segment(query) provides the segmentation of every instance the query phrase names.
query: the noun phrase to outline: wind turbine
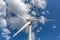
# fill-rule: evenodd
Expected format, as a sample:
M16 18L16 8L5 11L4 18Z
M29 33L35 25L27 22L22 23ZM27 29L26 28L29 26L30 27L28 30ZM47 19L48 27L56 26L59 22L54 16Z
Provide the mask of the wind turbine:
M32 40L32 21L36 21L38 19L32 19L34 20L30 19L26 19L27 23L16 32L13 36L14 37L24 29L28 26L29 26L29 40ZM17 14L18 17L24 19L25 21L24 17L22 17L18 15Z
M32 37L32 22L40 20L40 22L44 24L46 21L56 21L54 20L48 20L42 16L40 19L34 19L36 18L29 19L25 19L25 18L18 15L16 16L20 18L21 18L27 21L27 23L18 30L13 36L14 37L18 34L24 29L28 26L29 26L29 39L27 40L33 40Z

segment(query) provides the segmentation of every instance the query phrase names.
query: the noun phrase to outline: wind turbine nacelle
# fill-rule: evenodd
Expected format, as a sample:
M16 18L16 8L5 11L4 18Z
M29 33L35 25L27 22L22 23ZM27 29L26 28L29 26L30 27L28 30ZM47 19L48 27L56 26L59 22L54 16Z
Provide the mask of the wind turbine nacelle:
M31 23L33 22L29 19L25 19L28 21L26 22L30 21L30 24L29 25L33 24Z

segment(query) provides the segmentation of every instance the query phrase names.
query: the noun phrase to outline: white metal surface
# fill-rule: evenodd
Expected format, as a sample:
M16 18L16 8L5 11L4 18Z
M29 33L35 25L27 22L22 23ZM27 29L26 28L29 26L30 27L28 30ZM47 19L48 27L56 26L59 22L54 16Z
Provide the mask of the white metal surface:
M16 32L13 36L14 37L25 28L32 23L30 22L32 21L28 21L23 27Z
M29 31L29 40L32 40L32 26L30 24Z

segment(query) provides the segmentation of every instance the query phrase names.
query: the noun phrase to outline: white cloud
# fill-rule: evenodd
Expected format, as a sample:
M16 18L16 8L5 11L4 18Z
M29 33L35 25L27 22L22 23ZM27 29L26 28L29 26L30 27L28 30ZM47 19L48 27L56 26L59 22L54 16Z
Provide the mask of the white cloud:
M8 17L7 20L7 24L10 25L11 30L12 29L18 29L24 25L25 25L26 22L22 19L17 17Z
M10 30L9 32L8 28L5 27L7 27L7 23L6 19L3 18L6 17L6 3L2 0L0 0L0 27L2 30L1 35L7 40L11 39L9 38L11 37L7 34L10 34Z
M5 18L6 14L6 3L2 0L0 0L0 16L4 16Z
M39 27L37 30L38 33L43 30L42 27Z
M37 32L39 33L40 31L38 28Z
M6 1L8 5L8 11L16 14L17 15L21 15L19 16L26 17L27 18L29 11L30 11L29 6L20 0L6 0Z
M23 17L25 18L23 19L29 19L30 18L31 20L31 16L28 14L30 10L29 7L30 9L30 5L25 4L23 1L19 0L6 0L6 1L8 5L8 12L11 12L17 14L15 15L19 15ZM35 5L40 5L41 3L44 4L45 0L30 0L34 2L31 3L38 3ZM32 15L36 15L36 12L31 12L35 14ZM8 13L9 15L11 14L9 13ZM11 19L14 20L14 19L15 18ZM40 1L41 1L41 2L40 3ZM9 16L9 18L10 18L10 17ZM10 21L11 21L11 20L10 19Z
M46 13L49 14L50 13L47 9Z
M9 34L12 32L8 31L10 30L6 28L2 28L2 34L1 32L2 37L6 39L6 40L10 40L10 38L11 38Z
M12 33L8 30L10 29L4 28L2 30L5 34L9 34Z
M6 16L6 3L2 0L0 0L0 27L6 27L7 25L6 19L2 18Z
M34 11L32 11L32 15L36 16L38 14Z
M33 24L33 26L35 29L38 25L36 20Z
M0 27L2 28L7 26L7 23L5 19L1 18L0 19Z
M43 14L46 14L45 11L40 12Z
M54 29L57 27L55 25L51 27Z
M40 23L44 24L48 21L56 21L52 19L48 19L43 16L40 16L40 20L39 18Z
M60 38L60 35L56 36L59 38Z
M12 38L10 36L6 36L6 40L10 40Z
M2 36L6 39L4 40L10 40L12 38L8 35L7 35Z
M39 29L42 30L43 30L41 26Z
M31 4L32 4L37 7L40 7L41 9L45 9L46 5L46 0L31 0Z
M45 24L46 22L46 18L43 16L41 16L40 19L40 23Z
M29 15L30 7L32 7L28 4L26 4L21 0L6 0L6 1L8 5L7 7L8 11L7 23L12 27L9 28L13 28L13 29L18 26L20 26L21 23L22 25L21 18L19 20L18 17L11 17L10 14L12 13L18 15L22 17L24 17L24 19L30 19L31 19L31 16ZM40 7L45 8L45 7L46 5L44 4L46 4L46 1L44 0L31 0L33 5L36 5ZM36 14L36 12L32 12L34 13L35 16ZM24 21L23 19L23 24L24 22ZM43 21L45 22L44 19ZM42 6L44 5L45 5L45 6ZM16 23L16 21L17 21L17 22ZM19 23L19 21L20 21L20 22ZM44 24L44 23L43 22L43 24ZM16 24L16 25L15 26L15 24Z
M38 40L41 40L39 37Z

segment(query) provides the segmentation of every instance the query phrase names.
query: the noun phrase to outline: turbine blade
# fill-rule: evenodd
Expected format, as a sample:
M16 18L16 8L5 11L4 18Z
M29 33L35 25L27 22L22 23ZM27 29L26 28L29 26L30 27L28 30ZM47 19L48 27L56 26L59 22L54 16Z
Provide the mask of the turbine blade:
M22 18L23 20L27 20L25 18L19 15L17 15L17 17Z
M25 25L16 32L13 36L14 37L25 28L32 23L30 22L32 21L28 21Z
M54 21L56 20L50 19L46 19L46 21Z
M30 24L29 31L29 40L32 40L32 26Z

